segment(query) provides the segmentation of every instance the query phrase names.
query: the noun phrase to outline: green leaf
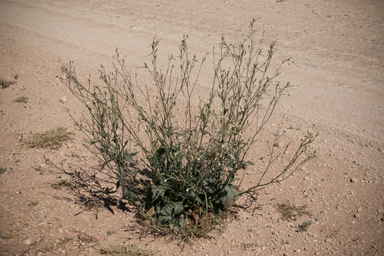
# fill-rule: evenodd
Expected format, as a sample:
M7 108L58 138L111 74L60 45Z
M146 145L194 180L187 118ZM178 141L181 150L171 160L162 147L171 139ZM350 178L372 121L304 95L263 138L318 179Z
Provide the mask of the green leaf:
M183 215L179 215L177 218L173 219L171 223L170 224L170 228L174 230L178 231L182 229L186 226L187 222L182 216Z
M138 191L137 189L137 185L131 185L127 191L126 191L125 195L128 201L132 203L134 203L137 199L137 195Z
M164 164L166 154L166 150L162 147L163 148L159 148L156 152L156 160L160 163Z
M159 215L157 220L158 220L159 223L163 225L169 224L171 220L171 216L167 215Z
M188 192L187 196L185 197L188 199L192 199L193 201L196 197L196 194L193 189L190 189Z
M178 223L180 227L180 228L184 228L187 224L187 221L180 215L179 219L179 223Z
M165 193L165 189L164 191L163 186L160 186L152 185L151 189L152 197L152 202L156 201L160 196L161 199L164 195Z
M234 189L233 185L226 185L224 188L224 189L226 192L226 194L223 199L224 207L224 209L228 207L231 202L232 202L234 197L235 197L236 193L235 189Z
M125 150L123 154L123 160L129 162L134 160L134 158L133 157L139 152L130 153L129 154L127 150Z
M183 202L175 202L171 201L163 207L162 208L158 213L160 215L166 216L170 216L172 218L177 215L181 214L183 212L184 208Z

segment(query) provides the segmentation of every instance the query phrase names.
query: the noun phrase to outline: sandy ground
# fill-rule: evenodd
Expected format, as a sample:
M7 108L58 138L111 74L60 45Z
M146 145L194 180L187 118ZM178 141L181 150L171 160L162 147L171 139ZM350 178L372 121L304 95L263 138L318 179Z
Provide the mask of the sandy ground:
M0 76L9 79L18 74L17 83L0 91L1 130L0 167L8 169L0 178L0 255L97 255L101 246L107 244L121 245L130 244L143 246L161 255L384 255L384 26L384 2L380 0L350 0L320 1L298 0L161 1L41 0L26 1L16 0L0 0ZM151 236L139 238L140 227L135 223L134 210L123 211L112 205L112 210L84 211L82 204L91 198L65 190L53 190L49 183L61 178L69 178L77 172L84 176L89 170L94 157L82 146L81 134L76 131L76 140L55 151L29 149L19 142L20 134L27 136L32 132L44 131L62 125L75 129L66 109L78 116L84 109L59 80L61 64L74 59L78 75L86 81L90 73L95 79L100 63L110 69L115 48L127 56L127 64L133 68L141 66L149 52L148 47L155 35L162 39L160 49L163 56L177 53L180 39L187 34L190 50L201 58L219 43L221 35L229 41L238 40L247 29L247 24L253 18L259 18L256 27L265 33L266 43L278 39L277 61L292 57L291 61L284 66L281 81L288 81L297 86L291 89L291 96L284 99L274 119L305 128L314 128L320 132L320 138L314 147L319 153L319 160L313 161L286 182L263 190L254 204L245 209L239 208L238 219L228 224L224 232L210 240L200 240L183 249L173 242ZM308 205L311 216L303 216L294 221L282 221L276 206L287 201L298 206ZM212 71L209 58L199 82L202 92L209 89L207 85ZM313 221L307 232L297 233L298 225L309 220ZM13 102L18 96L28 96L30 100L26 104ZM257 174L247 169L247 187ZM39 200L39 204L33 207L27 205L34 200ZM68 103L59 102L62 96L68 96ZM54 246L50 252L43 252L50 245Z

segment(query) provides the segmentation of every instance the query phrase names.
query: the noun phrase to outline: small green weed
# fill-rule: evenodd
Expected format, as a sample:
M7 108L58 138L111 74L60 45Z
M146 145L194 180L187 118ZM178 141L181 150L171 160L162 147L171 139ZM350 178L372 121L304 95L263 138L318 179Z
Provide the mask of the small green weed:
M0 174L2 174L6 172L7 170L7 168L0 167Z
M300 232L307 231L308 227L312 224L312 220L308 220L310 221L305 221L303 224L298 226L298 231L296 232Z
M60 127L47 131L39 133L34 134L32 137L26 139L24 142L28 147L33 148L46 148L57 149L62 146L63 143L67 141L71 141L73 138L74 133L73 132L69 132L68 133L67 128L63 127L60 126Z
M1 78L0 81L0 87L3 89L10 87L11 85L16 83L16 81L12 81Z
M27 103L29 99L30 98L25 96L21 96L17 98L13 101L15 102L20 103Z
M108 230L106 233L107 236L111 236L111 235L115 234L115 232Z

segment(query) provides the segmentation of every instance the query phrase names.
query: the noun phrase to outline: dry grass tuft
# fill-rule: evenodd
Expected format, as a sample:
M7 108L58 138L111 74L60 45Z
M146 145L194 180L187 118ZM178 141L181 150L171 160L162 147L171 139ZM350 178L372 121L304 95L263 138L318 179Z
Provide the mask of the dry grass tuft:
M79 234L77 238L78 238L79 242L84 244L88 244L97 242L97 239L92 236L85 233L80 233L82 234Z
M71 180L61 179L63 180L58 180L54 182L51 183L51 187L57 190L61 190L63 188L70 188L70 189L75 187L75 182Z
M50 252L54 254L48 254L51 255L57 255L59 254L52 252L60 248L66 247L67 244L70 248L70 242L75 242L83 247L87 245L90 245L90 247L95 246L95 243L97 243L97 239L92 236L85 233L82 233L78 235L73 237L69 237L65 236L55 240L56 241L49 241L33 255L40 255L42 252L45 256L45 253L49 253ZM74 254L64 254L67 255L81 255L78 253Z
M72 140L73 138L74 133L73 132L69 132L68 133L67 128L63 127L60 126L60 127L47 131L41 133L37 133L35 134L31 137L26 140L25 143L28 147L33 148L46 148L57 149L62 146L64 142Z
M27 103L29 99L30 98L25 96L21 96L17 98L13 101L15 102L20 103Z
M154 252L145 249L139 246L132 245L124 246L104 245L101 249L101 255L118 256L146 256L155 255Z
M16 84L16 81L12 81L1 78L0 81L0 85L1 89L4 89L10 87L10 85L14 84L15 82Z
M3 240L7 239L11 239L14 238L12 235L5 232L1 233L0 234L0 239L5 239Z
M300 217L304 215L311 217L311 214L306 210L308 206L306 205L300 206L296 206L287 202L288 203L278 204L277 207L279 212L282 216L282 219L285 220L296 220L298 216L299 217Z
M40 200L41 199L37 199L35 200L31 200L28 204L28 206L33 207L39 204Z

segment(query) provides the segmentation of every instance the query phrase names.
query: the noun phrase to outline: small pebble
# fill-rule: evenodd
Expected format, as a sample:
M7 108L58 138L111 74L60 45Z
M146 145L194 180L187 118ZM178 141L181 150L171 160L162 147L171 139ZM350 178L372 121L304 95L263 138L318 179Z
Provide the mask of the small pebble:
M60 98L60 100L62 103L66 103L68 100L66 96L62 96L64 97Z
M28 239L22 242L24 243L22 244L29 245L31 244L31 241L32 240Z

